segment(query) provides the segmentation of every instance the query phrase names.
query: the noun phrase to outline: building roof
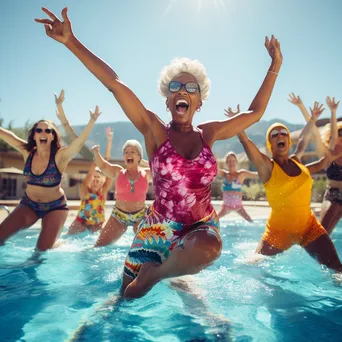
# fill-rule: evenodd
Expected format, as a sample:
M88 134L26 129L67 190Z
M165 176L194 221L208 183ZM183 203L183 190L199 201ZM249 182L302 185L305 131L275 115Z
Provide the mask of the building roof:
M0 174L23 174L23 171L14 167L9 167L7 168L1 168L0 170Z

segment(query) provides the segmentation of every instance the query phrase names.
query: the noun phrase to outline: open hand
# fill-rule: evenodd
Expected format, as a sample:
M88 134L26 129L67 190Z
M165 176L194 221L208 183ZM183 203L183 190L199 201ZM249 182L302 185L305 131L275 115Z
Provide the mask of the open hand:
M340 101L338 101L336 102L334 97L331 99L328 95L326 98L326 102L328 106L332 112L336 112Z
M272 60L278 60L282 61L283 59L282 52L281 54L280 44L276 38L272 35L270 40L266 35L265 40L265 46Z
M323 104L320 105L316 100L314 103L314 105L313 110L310 106L311 115L314 120L317 121L317 120L322 113L325 109L324 107L323 109Z
M110 127L107 127L106 130L107 139L112 139L114 133L113 132Z
M225 108L225 115L230 118L235 116L236 115L240 113L240 107L238 103L237 107L237 111L235 112L233 111L231 107L228 107L227 111Z
M56 93L54 94L55 98L55 101L56 105L61 105L64 101L65 96L64 96L65 94L63 89L62 89L59 96L58 97Z
M301 100L300 96L296 96L293 92L290 94L289 95L289 99L287 100L293 104L298 106L303 104L302 100Z

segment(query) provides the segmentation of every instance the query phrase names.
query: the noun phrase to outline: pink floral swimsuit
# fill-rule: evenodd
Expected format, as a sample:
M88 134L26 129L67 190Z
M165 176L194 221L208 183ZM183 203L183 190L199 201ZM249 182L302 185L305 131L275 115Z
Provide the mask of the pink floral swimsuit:
M155 152L150 162L150 168L152 173L155 196L155 201L148 210L144 219L141 223L125 262L124 272L132 278L136 277L143 263L149 261L162 264L167 258L174 247L181 246L186 236L197 231L204 229L213 234L219 235L219 221L216 213L211 203L211 185L217 174L217 166L215 158L209 146L204 142L201 129L197 129L202 139L203 147L196 159L189 160L178 154L169 139L169 126L167 126L168 138Z

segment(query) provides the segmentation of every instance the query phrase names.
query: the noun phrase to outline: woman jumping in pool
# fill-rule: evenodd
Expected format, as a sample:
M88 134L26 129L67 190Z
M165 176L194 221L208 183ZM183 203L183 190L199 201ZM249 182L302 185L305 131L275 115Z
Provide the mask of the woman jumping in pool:
M90 120L78 138L73 141L68 147L61 147L59 133L54 123L48 120L41 120L35 123L29 132L28 140L26 141L19 138L12 132L0 127L0 138L21 153L25 162L24 172L27 182L26 192L21 202L15 209L0 225L0 244L4 244L7 239L21 230L30 227L40 218L42 219L42 227L37 244L38 251L44 251L53 247L61 232L68 214L68 208L65 194L61 186L62 175L71 159L77 155L90 133L100 113L97 105L94 113L90 111Z
M149 168L141 168L139 165L143 157L143 152L141 144L136 140L127 140L122 149L126 168L115 164L111 164L102 157L99 151L99 146L94 146L93 149L96 165L101 168L106 176L112 179L116 179L115 188L115 194L116 202L112 212L111 216L102 230L100 235L96 243L96 247L107 245L116 241L123 235L129 226L133 226L135 234L140 223L145 216L146 208L145 202L148 189L148 183L151 178L151 173Z
M302 132L296 149L292 157L288 155L291 144L290 132L286 126L280 123L276 123L270 126L266 135L266 144L272 155L272 159L260 152L256 145L242 132L238 136L249 158L255 166L261 180L264 184L267 198L272 210L266 225L266 229L258 246L256 252L265 255L276 255L288 249L295 244L302 246L308 253L322 264L330 268L342 272L342 266L334 246L327 232L319 222L311 210L310 205L312 181L311 174L322 169L332 161L327 157L322 158L318 161L305 166L300 161L309 140L309 134L317 119L324 109L315 102L310 120Z
M73 34L66 7L62 12L63 22L47 9L42 9L51 19L36 19L37 22L43 23L48 36L62 43L80 59L84 64L113 94L127 116L144 136L152 174L155 194L155 201L148 211L135 237L125 262L122 290L125 297L141 297L162 279L197 273L213 263L221 255L222 243L219 231L219 220L211 202L210 190L217 173L216 161L211 149L215 141L227 139L237 134L257 121L262 117L272 92L282 61L279 42L272 36L271 40L266 38L265 46L272 60L263 83L247 112L228 120L207 122L195 128L192 123L195 112L201 110L203 100L208 98L210 84L203 65L196 61L185 58L175 60L162 71L159 84L159 91L165 99L166 110L171 112L172 121L166 125L156 114L147 110L133 92L122 82L117 74L103 61L86 48Z
M229 152L226 156L226 163L228 170L220 169L218 171L218 177L224 178L222 186L223 203L221 208L218 213L218 217L221 218L231 212L236 212L246 220L249 222L253 221L244 208L242 202L242 186L245 179L252 178L258 178L257 172L253 172L248 170L238 169L238 162L236 154L233 152ZM227 113L232 113L234 117L234 115L240 112L239 105L235 114L229 106Z
M76 234L87 230L95 232L101 229L105 219L105 203L107 196L112 184L112 179L105 176L101 170L102 169L97 168L95 163L92 163L86 177L80 185L80 194L81 204L76 218L69 227L68 234ZM57 116L65 130L70 142L78 138L73 129L70 125L64 111L63 104L65 94L63 89L58 97L55 93L55 100L57 108ZM106 130L107 139L106 154L106 159L109 160L111 152L113 133L109 127ZM92 152L84 145L83 148L87 154L92 156Z

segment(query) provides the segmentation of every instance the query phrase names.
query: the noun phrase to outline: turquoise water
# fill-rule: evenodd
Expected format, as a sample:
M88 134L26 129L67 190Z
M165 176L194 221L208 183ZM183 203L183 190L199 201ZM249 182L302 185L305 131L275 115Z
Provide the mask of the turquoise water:
M282 255L255 263L250 262L253 252L262 233L265 221L259 220L252 224L239 221L222 221L223 252L221 258L212 266L198 275L187 279L190 289L184 290L167 281L160 283L146 296L137 300L121 302L117 305L107 304L108 298L118 293L123 263L133 236L132 229L115 245L99 249L91 249L97 236L84 234L76 237L61 236L65 243L57 249L49 251L39 257L31 258L39 231L35 229L22 231L0 248L0 341L172 341L341 341L342 325L342 284L333 279L331 272L321 267L297 246ZM342 256L342 224L338 225L332 236L340 256Z

